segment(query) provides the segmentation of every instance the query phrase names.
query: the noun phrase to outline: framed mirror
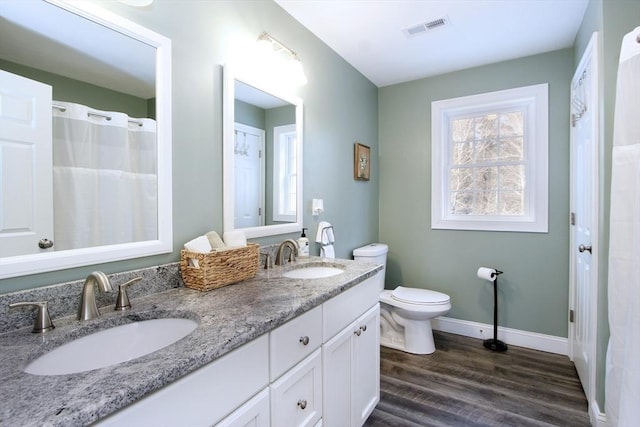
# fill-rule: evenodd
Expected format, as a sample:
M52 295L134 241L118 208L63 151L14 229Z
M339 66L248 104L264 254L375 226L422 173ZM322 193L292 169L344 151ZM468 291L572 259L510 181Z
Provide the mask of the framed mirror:
M3 1L0 32L0 163L0 278L5 278L171 252L172 248L171 116L171 40L88 2L66 2L58 0Z
M248 238L298 232L302 226L302 196L303 101L276 86L271 86L234 71L233 66L226 65L224 71L223 120L224 218L224 231L241 229Z

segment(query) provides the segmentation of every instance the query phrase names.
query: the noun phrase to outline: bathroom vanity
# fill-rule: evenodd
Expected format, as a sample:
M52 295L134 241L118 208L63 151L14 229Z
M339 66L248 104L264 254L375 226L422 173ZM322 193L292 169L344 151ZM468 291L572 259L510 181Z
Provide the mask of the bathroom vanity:
M0 396L3 402L0 420L8 425L125 425L316 426L361 426L379 400L379 313L378 298L382 266L345 260L328 260L312 257L285 266L261 271L256 278L208 292L179 288L132 300L133 310L125 312L111 312L112 307L104 307L100 318L82 323L72 318L54 319L56 330L43 335L33 334L26 328L0 335ZM183 339L155 352L130 361L86 372L54 376L28 375L22 371L30 361L68 341L112 326L161 317L181 317L196 320L199 326ZM295 279L282 276L289 270L320 265L339 266L345 272L328 278Z

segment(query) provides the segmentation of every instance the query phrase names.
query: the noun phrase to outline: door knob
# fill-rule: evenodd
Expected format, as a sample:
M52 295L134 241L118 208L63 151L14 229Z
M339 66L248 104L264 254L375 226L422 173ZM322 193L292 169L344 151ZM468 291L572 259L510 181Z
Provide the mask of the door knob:
M46 238L42 238L44 239L39 240L38 244L39 248L43 249L47 249L53 247L54 242L53 241Z
M590 253L592 253L592 247L591 245L585 246L584 244L580 244L578 248L579 252L582 253L586 251L587 251Z

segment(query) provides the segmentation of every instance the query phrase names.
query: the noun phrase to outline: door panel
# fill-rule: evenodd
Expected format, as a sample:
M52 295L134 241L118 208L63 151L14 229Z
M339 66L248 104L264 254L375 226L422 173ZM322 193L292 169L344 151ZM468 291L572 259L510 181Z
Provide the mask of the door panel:
M235 228L255 227L264 225L264 155L264 142L265 134L263 130L236 123L235 134L234 162L235 178L235 215L234 224Z
M571 355L589 403L595 396L595 351L597 303L597 249L598 197L599 179L598 156L599 142L597 76L597 34L594 34L577 69L571 84L571 200L572 222L570 244L571 270L570 287L570 308L573 312L573 323L569 323Z
M38 241L44 238L54 240L53 231L52 149L52 87L38 82L0 70L0 257L38 253L44 250L39 248Z

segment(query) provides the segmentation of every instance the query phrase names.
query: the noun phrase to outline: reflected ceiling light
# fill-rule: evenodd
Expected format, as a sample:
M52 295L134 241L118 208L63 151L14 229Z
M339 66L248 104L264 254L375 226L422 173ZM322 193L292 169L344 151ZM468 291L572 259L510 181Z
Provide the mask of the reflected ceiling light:
M293 86L301 86L307 84L308 81L304 72L301 60L295 52L282 44L267 33L263 32L258 36L257 43L257 54L260 61L267 67L263 70L272 74L272 77Z

